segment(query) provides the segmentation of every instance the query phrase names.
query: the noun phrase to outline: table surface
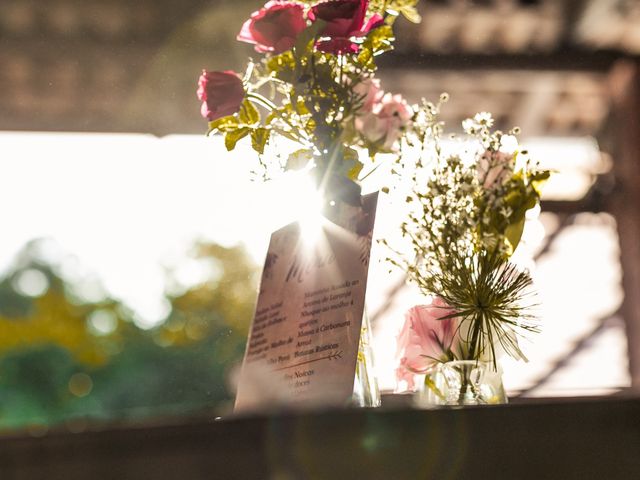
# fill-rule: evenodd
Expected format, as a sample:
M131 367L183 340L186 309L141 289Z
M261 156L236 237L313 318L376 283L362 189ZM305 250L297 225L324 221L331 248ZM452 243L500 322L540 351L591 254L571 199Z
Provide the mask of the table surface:
M528 402L500 406L468 407L463 409L419 410L404 407L277 413L267 415L220 420L206 419L192 420L182 424L110 426L77 433L54 431L38 437L24 432L0 438L0 480L151 479L343 479L512 479L640 479L640 397L629 398L593 398Z

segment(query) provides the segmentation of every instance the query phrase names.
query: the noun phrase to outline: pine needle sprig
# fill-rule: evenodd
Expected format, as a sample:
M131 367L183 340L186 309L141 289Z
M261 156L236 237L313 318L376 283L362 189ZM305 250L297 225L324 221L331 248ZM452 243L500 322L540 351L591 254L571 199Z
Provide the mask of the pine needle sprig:
M423 290L437 293L455 312L444 318L458 318L458 336L461 342L460 349L462 357L469 359L488 358L495 366L497 357L496 346L500 346L507 354L515 358L527 359L518 345L518 336L539 332L536 317L529 312L533 306L532 279L528 272L522 270L496 253L481 252L474 254L470 257L458 255L454 249L447 258L447 266L433 275L422 276L415 279Z

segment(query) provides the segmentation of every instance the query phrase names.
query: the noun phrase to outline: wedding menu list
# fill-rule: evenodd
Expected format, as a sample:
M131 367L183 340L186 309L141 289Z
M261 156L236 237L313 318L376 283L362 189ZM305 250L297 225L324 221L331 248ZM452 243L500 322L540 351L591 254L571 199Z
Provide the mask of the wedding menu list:
M275 232L272 236L264 267L256 310L247 345L235 406L235 412L255 410L272 406L337 406L346 404L352 397L365 295L373 225L377 195L362 198L364 207L354 211L347 209L341 226L325 219L312 238L307 238L305 230L295 222Z

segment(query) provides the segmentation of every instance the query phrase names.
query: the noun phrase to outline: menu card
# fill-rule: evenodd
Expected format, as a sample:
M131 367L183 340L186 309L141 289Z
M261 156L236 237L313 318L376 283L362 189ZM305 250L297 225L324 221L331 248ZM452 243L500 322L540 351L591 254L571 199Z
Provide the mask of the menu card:
M271 239L263 271L257 305L247 344L235 405L236 413L276 407L339 406L347 404L352 396L363 313L372 236L377 200L377 193L362 197L362 206L341 205L332 222L323 217L318 218L320 224L308 226L295 222L273 233Z

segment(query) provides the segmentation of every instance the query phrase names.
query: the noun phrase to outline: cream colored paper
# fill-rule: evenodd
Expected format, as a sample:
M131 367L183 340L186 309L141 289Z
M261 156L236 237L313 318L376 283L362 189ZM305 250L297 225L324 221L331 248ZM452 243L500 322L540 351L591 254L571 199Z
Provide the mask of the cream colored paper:
M363 197L363 208L344 207L337 218L343 227L322 218L321 225L308 226L293 223L273 233L264 267L257 306L249 337L237 393L235 411L244 412L276 407L340 406L349 403L353 392L355 369L363 312L377 194Z

